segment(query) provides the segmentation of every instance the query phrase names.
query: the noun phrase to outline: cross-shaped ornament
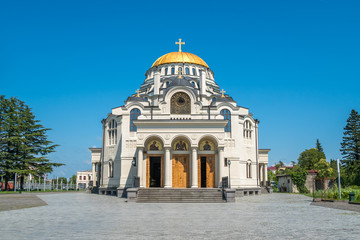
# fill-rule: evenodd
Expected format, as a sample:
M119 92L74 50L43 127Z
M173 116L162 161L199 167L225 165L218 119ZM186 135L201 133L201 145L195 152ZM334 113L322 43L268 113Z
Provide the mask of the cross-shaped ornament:
M178 70L178 78L181 79L182 77L182 70L180 67Z
M225 91L223 89L220 91L222 95L220 96L223 98L226 96L224 95Z
M139 89L137 89L136 92L137 93L136 97L140 97L139 93L140 93Z
M179 45L179 52L183 52L181 50L181 46L182 44L185 45L185 42L181 42L181 39L179 39L179 42L176 42L174 43Z

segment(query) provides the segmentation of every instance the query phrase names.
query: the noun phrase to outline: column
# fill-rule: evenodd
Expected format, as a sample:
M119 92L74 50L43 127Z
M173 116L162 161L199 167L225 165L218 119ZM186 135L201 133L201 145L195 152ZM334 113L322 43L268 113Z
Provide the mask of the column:
M268 181L267 166L267 164L264 164L264 183L266 187L266 182Z
M144 155L142 167L143 171L142 172L142 181L140 178L140 187L146 187L146 183L147 179L146 180L147 175L146 177L147 167L147 154L142 154Z
M92 163L92 178L94 188L96 185L96 174L95 170L96 166L95 163Z
M261 186L261 182L263 182L263 178L264 180L263 175L263 164L259 164L259 181Z
M170 152L170 148L165 148L165 158L164 162L165 174L164 188L171 188L171 175L172 177L171 170L171 165Z
M224 150L223 148L219 148L218 156L219 154L218 161L218 165L219 171L218 169L219 175L219 177L218 182L221 183L224 172L223 174L224 155Z
M142 180L142 172L143 156L143 148L138 148L137 164L136 162L137 166L138 173L137 175L140 179L140 187L143 187Z
M197 148L195 147L193 148L192 149L192 157L191 164L192 162L191 168L192 172L191 179L191 188L198 188L198 165Z

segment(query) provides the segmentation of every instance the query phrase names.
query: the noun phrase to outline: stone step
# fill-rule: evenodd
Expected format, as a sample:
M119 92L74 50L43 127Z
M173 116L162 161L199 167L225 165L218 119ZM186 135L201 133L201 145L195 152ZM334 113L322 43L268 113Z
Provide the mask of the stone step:
M159 202L164 203L176 203L174 202L181 203L220 203L224 202L223 200L222 189L162 189L138 189L137 202L140 203L155 203Z

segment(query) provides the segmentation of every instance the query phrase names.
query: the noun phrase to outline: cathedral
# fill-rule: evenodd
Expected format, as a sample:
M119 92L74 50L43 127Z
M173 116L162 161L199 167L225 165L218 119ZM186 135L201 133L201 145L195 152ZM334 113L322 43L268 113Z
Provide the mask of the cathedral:
M92 165L93 181L93 189L102 194L111 194L125 197L127 188L190 188L194 189L207 188L220 188L225 185L234 189L259 189L266 184L267 176L268 153L271 149L258 149L258 126L259 122L247 108L239 106L233 98L220 89L219 85L215 82L214 73L204 60L194 54L182 51L183 42L179 39L177 52L170 52L158 58L146 72L144 81L136 93L127 98L124 105L113 108L106 118L102 120L103 137L102 142L102 148L90 148Z

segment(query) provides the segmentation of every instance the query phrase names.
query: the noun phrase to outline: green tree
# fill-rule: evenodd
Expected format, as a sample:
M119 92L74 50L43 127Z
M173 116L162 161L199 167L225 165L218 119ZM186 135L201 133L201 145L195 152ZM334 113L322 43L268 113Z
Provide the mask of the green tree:
M76 184L77 175L73 174L75 175L72 175L71 180L72 183L75 184Z
M319 139L317 139L316 144L316 150L317 148L320 152L324 152L323 149L323 148L320 142L319 143Z
M314 166L314 165L320 161L320 159L326 159L325 154L317 149L315 148L311 148L313 149L308 149L304 151L300 154L298 159L298 163L300 166L302 168L306 170L311 170L315 169Z
M357 111L353 109L350 114L349 118L347 119L347 123L344 129L344 133L343 140L341 144L341 148L340 150L343 157L341 161L349 178L350 183L353 184L360 185L360 117Z
M53 168L64 164L50 162L47 156L49 153L53 152L57 145L48 140L46 133L49 129L43 127L35 117L30 108L22 101L13 97L7 99L1 96L0 101L1 110L0 108L0 133L1 137L0 146L1 150L0 157L0 166L4 173L6 184L16 172L20 179L20 188L23 188L24 180L25 176L31 174L35 176L42 176L46 173L52 172Z
M58 179L58 183L60 186L61 182L61 180L63 184L67 184L68 181L67 178L63 177L59 177Z
M314 169L317 170L318 170L318 177L323 178L334 178L336 174L336 173L330 165L326 160L326 159L321 158L316 164L315 162Z
M307 171L298 165L297 165L290 169L289 170L288 174L290 175L292 180L297 187L300 193L307 193L309 192L305 185L307 175Z

